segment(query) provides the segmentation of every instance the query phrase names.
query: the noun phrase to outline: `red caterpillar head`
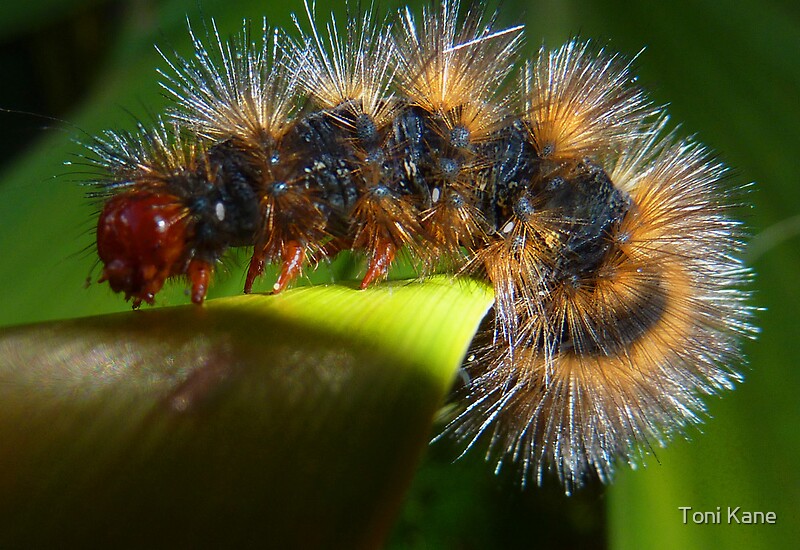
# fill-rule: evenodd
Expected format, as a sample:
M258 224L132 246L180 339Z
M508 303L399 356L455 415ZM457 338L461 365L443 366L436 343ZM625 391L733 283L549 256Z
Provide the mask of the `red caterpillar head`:
M100 281L108 281L114 292L123 292L127 299L132 299L135 308L143 301L151 304L167 278L184 272L187 264L186 254L187 228L186 209L172 196L147 192L131 192L115 196L106 202L98 222L97 233L97 248L99 257L104 265Z
M96 156L93 163L111 175L96 183L112 192L122 189L106 200L97 225L97 248L100 261L104 264L100 281L108 281L114 292L123 292L136 309L142 302L152 303L168 278L185 275L190 279L192 301L199 304L204 300L214 264L229 247L251 244L259 224L260 210L252 189L246 182L252 179L247 163L221 143L214 151L201 151L183 144L180 135L169 132L161 122L155 130L133 134L108 132L105 139L89 146Z

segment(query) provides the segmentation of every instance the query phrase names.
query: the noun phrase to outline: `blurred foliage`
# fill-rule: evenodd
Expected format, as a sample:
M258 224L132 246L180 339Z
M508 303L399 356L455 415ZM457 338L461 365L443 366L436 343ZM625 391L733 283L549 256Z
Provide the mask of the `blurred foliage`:
M754 207L741 212L754 236L748 257L757 273L756 298L762 335L744 348L749 360L745 383L733 393L708 399L710 419L700 430L656 453L644 470L622 470L611 488L592 487L569 500L562 496L552 479L544 489L518 489L511 471L495 476L478 451L450 466L458 451L445 445L434 447L413 488L392 540L390 547L473 548L536 546L582 547L603 545L598 524L607 503L608 541L615 548L704 547L790 548L800 534L796 511L800 509L800 476L796 464L800 449L800 411L796 395L800 382L795 344L800 340L800 289L795 280L800 269L800 186L796 158L800 140L800 9L796 1L619 1L504 0L500 6L502 23L525 22L530 51L543 42L553 48L575 34L609 44L609 48L633 57L644 47L635 64L641 83L659 103L666 103L683 136L694 134L733 168L730 186L757 182L745 199ZM0 10L0 51L6 84L0 90L0 107L57 116L67 124L8 113L0 114L6 170L0 178L0 322L6 324L123 310L127 307L104 287L80 288L93 263L91 244L92 207L83 200L79 170L60 166L80 152L82 148L71 141L106 128L131 127L134 118L160 111L165 101L159 94L154 67L164 67L152 43L188 52L184 18L216 17L223 32L235 32L242 18L267 16L274 25L290 26L289 12L303 10L299 0L271 4L262 0L131 0L123 2L48 1L50 8L31 11L29 3L5 3ZM682 525L679 505L705 511L731 506L778 513L777 526ZM241 265L232 265L213 290L214 295L235 295L243 282ZM358 267L346 262L320 278L352 276ZM72 56L68 72L49 71L47 62ZM183 304L182 288L176 288L162 302ZM316 2L321 13L330 11L331 2ZM394 0L383 5L392 9L401 4Z

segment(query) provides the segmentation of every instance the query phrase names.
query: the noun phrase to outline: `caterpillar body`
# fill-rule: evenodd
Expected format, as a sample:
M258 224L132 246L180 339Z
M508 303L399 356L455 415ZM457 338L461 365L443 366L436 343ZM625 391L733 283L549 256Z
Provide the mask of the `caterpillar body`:
M463 10L457 0L444 0L439 7L425 10L419 23L408 8L394 22L375 23L372 8L349 19L342 30L332 17L324 34L316 27L313 7L306 6L312 32L294 38L264 26L260 41L252 39L248 22L238 40L223 42L215 28L206 42L192 34L195 55L162 54L170 68L161 74L176 106L153 126L130 133L108 131L89 145L91 161L102 170L94 195L104 200L97 228L97 251L103 266L101 277L134 304L151 303L168 278L188 277L193 303L202 304L217 261L232 247L254 247L244 289L248 292L268 261L282 266L272 289L279 293L308 266L348 248L368 257L362 289L384 278L398 251L407 250L423 274L442 269L487 280L495 287L494 330L476 344L463 410L444 430L472 445L485 436L498 457L522 463L523 479L554 470L569 490L591 474L607 481L618 458L635 459L637 451L700 419L704 407L699 396L731 387L736 380L740 337L751 332L747 284L750 274L740 260L740 224L731 218L719 182L726 170L702 146L665 131L666 116L637 85L626 60L576 39L554 51L542 50L514 76L523 37L521 27L496 28L494 18L476 6Z

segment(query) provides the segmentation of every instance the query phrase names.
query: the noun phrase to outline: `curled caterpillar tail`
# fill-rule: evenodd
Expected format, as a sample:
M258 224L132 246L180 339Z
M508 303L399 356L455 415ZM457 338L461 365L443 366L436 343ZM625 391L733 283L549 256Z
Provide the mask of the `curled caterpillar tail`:
M418 18L405 9L395 19L377 20L373 8L320 26L312 5L292 35L262 27L261 40L252 40L249 22L232 42L223 41L212 23L210 36L199 38L190 30L195 53L188 58L165 53L164 87L175 101L165 121L131 134L110 132L88 146L101 173L94 196L104 201L98 223L97 246L105 280L134 304L151 303L168 279L189 277L193 302L202 304L216 264L230 248L253 248L244 290L249 293L269 262L281 265L272 292L281 292L310 265L348 249L365 257L362 289L383 279L399 253L413 258L422 276L440 270L490 281L496 294L492 330L478 338L462 411L445 429L471 446L485 438L497 460L520 462L524 480L553 470L570 490L592 474L608 481L618 460L631 460L703 416L702 395L730 388L738 379L739 339L751 333L747 269L741 264L741 231L731 216L722 182L726 170L701 146L665 131L667 117L634 81L629 61L577 40L519 63L522 27L498 28L495 19L476 6L464 10L457 0L446 0Z
M592 474L607 482L619 457L631 461L648 446L665 443L670 434L701 420L704 409L700 396L731 388L740 378L734 367L740 362L738 339L750 333L747 284L750 274L740 260L739 224L730 219L720 197L719 181L725 171L700 145L660 135L663 120L649 129L608 167L608 172L583 160L556 176L558 188L569 185L574 202L560 203L572 213L559 219L536 214L538 208L517 205L513 230L479 257L497 293L495 342L479 350L465 396L466 408L446 429L473 445L485 435L500 459L522 462L523 480L531 473L540 483L545 472L554 469L569 491ZM593 191L580 194L587 184Z

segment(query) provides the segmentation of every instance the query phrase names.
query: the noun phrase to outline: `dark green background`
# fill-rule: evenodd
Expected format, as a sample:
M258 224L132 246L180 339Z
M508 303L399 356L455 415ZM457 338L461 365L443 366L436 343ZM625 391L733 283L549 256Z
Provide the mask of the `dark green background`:
M747 258L756 271L759 339L746 345L746 382L732 394L707 400L712 418L699 430L690 431L691 442L679 441L649 460L646 470L622 470L612 488L591 487L568 500L551 479L544 488L519 489L509 472L496 477L478 452L452 465L455 450L445 445L434 446L418 476L389 546L393 547L468 548L552 546L565 547L708 547L713 540L721 547L787 547L800 536L796 514L800 508L798 370L800 240L800 9L796 2L673 1L517 2L508 0L499 6L503 24L526 23L529 54L543 41L554 48L576 33L631 56L646 48L635 62L640 81L658 103L666 103L684 135L694 134L734 168L730 186L757 182L747 197L754 207L741 212L754 236ZM7 324L127 309L105 286L82 287L93 263L91 246L92 208L82 197L79 169L61 165L82 151L74 142L105 128L131 127L134 119L163 109L155 68L164 66L152 44L189 52L184 18L215 17L224 33L236 31L243 17L259 18L265 14L274 25L290 26L289 12L303 10L299 1L270 2L246 0L163 1L37 0L30 2L5 2L0 9L0 107L56 117L59 121L12 113L0 113L0 164L0 323ZM678 505L713 511L718 506L777 512L777 526L682 525ZM212 294L234 294L242 285L242 268L234 262ZM162 297L166 303L183 303L180 288ZM328 13L331 2L318 2L318 11ZM401 3L385 2L386 10Z

